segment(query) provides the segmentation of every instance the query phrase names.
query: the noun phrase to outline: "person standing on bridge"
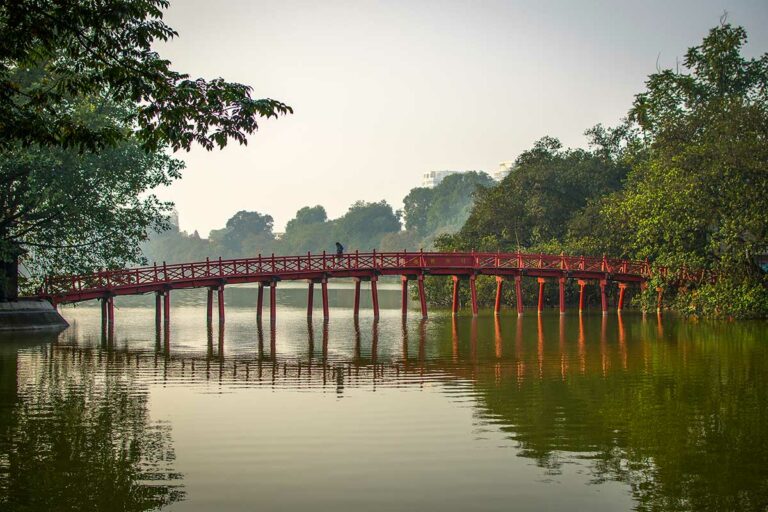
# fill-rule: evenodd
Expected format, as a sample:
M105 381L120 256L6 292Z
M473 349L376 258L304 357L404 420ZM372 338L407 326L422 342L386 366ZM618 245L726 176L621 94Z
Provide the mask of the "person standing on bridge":
M336 259L337 263L341 262L344 250L344 247L337 241L336 243L335 241L336 249Z

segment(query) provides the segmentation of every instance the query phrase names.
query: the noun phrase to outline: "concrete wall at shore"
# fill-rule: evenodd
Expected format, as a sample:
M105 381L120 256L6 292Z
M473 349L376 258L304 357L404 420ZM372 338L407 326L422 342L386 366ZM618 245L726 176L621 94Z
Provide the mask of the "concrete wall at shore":
M14 331L47 330L61 330L65 328L69 325L66 321L53 307L49 302L41 300L20 300L12 302L0 302L0 330L5 332Z

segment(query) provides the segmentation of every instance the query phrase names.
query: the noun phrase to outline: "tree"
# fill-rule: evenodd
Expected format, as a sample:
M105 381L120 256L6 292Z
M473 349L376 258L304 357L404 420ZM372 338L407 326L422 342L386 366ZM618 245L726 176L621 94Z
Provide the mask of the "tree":
M61 148L35 146L24 148L17 144L0 151L0 181L6 186L0 187L0 255L6 263L5 273L11 280L1 279L0 300L15 297L16 284L13 280L17 258L23 254L26 267L37 284L43 276L53 272L81 272L142 261L137 241L144 239L150 230L163 228L167 225L164 215L170 211L171 205L160 201L148 191L158 186L167 185L180 176L183 164L161 151L148 151L134 138L128 137L97 153L83 153ZM122 121L124 108L105 101L79 105L84 124L101 124L117 131L127 130Z
M302 226L307 226L315 224L322 223L327 221L327 214L325 208L319 204L313 207L306 206L297 211L295 218L289 221L286 226L286 233Z
M230 139L246 144L248 135L258 129L257 119L293 112L289 106L271 99L252 99L250 86L217 80L194 79L171 69L170 63L151 49L154 42L167 40L178 35L161 20L168 0L19 0L0 4L0 136L0 240L0 300L13 299L17 296L18 258L24 253L26 266L37 276L50 272L86 272L99 267L116 267L141 261L138 245L145 238L153 222L162 226L161 214L168 206L149 196L144 198L140 195L179 176L180 163L165 156L167 150L190 149L194 143L209 149L225 146Z
M168 145L173 149L189 149L195 142L208 149L225 146L230 138L244 144L247 136L258 128L257 117L272 117L292 112L289 106L271 99L252 99L250 87L218 78L213 80L191 79L188 75L172 70L169 63L152 50L153 43L176 37L177 33L162 21L163 11L169 4L168 0L17 0L0 4L0 117L0 148L19 142L25 146L36 144L95 149L112 144L123 135L110 127L85 124L71 112L72 104L83 98L107 92L114 101L135 103L136 108L126 112L124 121L134 123L137 128L137 138L146 148L155 149Z
M740 52L748 37L743 28L723 23L711 30L700 46L689 49L684 60L685 72L664 70L649 77L646 91L638 95L630 112L630 122L638 127L642 144L634 153L633 168L625 188L606 203L603 212L606 221L626 226L626 245L633 255L650 258L661 264L714 269L719 276L718 290L703 287L695 293L686 295L686 306L695 310L711 306L726 311L768 310L768 297L762 275L754 256L768 251L768 113L768 53L757 59L745 59ZM696 304L696 297L755 297L755 303L740 308L733 304ZM727 287L740 293L727 292Z
M259 252L265 252L271 249L274 242L273 225L273 218L269 215L263 215L257 212L243 210L238 212L228 220L224 229L211 231L210 240L219 254L231 257L250 256Z
M403 200L404 205L403 212L405 226L408 231L413 231L422 235L426 234L428 211L435 193L435 189L427 187L418 187L412 189Z
M592 201L619 187L628 169L605 151L597 137L592 138L597 147L592 151L580 149L563 149L559 140L545 136L517 158L514 172L510 173L497 187L480 190L468 219L453 243L443 238L441 244L449 243L459 248L489 250L515 250L519 248L530 248L553 240L565 243L569 221Z
M401 228L400 220L391 207L385 200L377 202L356 201L345 214L334 222L334 238L341 242L348 251L357 249L367 251L377 248L383 236L388 233L399 232Z

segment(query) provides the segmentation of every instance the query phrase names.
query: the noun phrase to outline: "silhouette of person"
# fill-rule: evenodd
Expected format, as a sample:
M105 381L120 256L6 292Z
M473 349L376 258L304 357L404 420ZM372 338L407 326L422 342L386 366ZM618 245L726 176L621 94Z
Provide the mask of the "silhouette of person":
M341 261L344 249L344 247L337 241L336 243L335 241L336 249L336 257L337 263Z

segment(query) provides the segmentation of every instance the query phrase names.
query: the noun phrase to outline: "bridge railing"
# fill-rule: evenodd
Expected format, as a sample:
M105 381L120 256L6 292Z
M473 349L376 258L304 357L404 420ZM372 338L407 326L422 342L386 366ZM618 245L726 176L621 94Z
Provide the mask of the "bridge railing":
M581 256L517 253L495 253L383 252L370 253L312 254L293 256L259 256L255 258L217 259L187 263L156 265L127 269L105 270L91 274L68 276L53 276L45 280L42 292L46 295L83 292L93 290L181 282L206 279L248 276L261 276L315 274L321 272L398 270L426 271L434 267L481 271L485 269L578 271L633 275L650 277L652 270L648 262Z

